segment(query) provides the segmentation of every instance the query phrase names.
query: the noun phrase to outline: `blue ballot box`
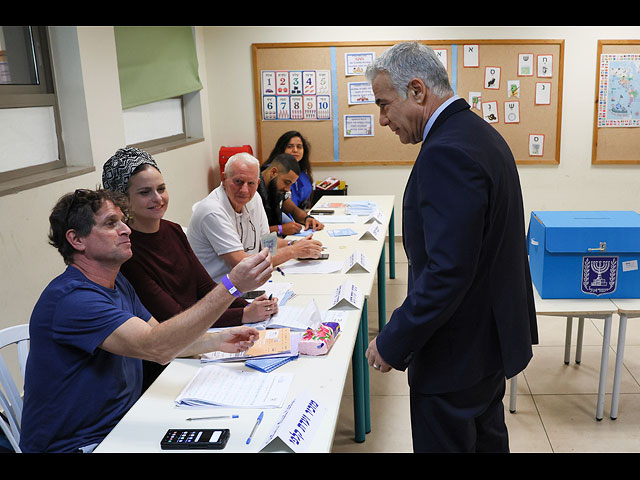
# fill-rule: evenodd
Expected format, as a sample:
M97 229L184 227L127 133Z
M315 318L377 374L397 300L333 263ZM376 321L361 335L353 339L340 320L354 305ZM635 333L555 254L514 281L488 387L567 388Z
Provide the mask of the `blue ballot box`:
M640 298L640 273L638 263L640 259L640 214L633 211L534 211L531 215L527 236L530 267L533 284L542 298Z

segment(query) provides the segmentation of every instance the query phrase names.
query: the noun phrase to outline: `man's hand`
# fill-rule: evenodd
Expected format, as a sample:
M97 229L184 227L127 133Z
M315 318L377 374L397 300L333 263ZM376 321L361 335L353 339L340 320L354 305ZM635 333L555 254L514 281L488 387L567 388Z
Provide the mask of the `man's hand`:
M248 306L243 309L242 323L253 323L263 321L278 313L278 298L273 298L269 299L266 294L264 294L254 299Z
M305 220L305 230L311 229L314 231L322 230L325 226L320 222L314 218L310 216L308 216Z
M299 223L295 222L287 222L281 225L282 229L282 233L284 236L297 234L298 233L303 229L303 225Z
M259 337L259 333L256 328L245 326L240 326L222 330L222 331L215 333L216 337L217 346L216 350L228 353L238 353L246 350L252 346Z
M234 286L241 292L247 292L256 289L268 281L272 273L273 269L271 262L271 257L269 253L269 249L265 248L260 252L254 255L250 255L241 260L231 271L228 275Z
M318 258L322 253L322 243L317 240L312 239L312 235L309 236L297 241L289 247L294 253L293 258Z
M377 337L376 336L370 343L365 353L366 358L367 356L369 366L371 366L375 369L381 371L379 372L385 373L393 369L388 363L386 363L379 353L377 349L376 341Z

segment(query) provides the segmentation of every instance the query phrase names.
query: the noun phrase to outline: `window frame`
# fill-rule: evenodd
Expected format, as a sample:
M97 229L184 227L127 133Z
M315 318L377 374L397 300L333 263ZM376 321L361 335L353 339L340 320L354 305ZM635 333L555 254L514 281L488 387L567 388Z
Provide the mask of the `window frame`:
M65 167L66 161L62 136L62 124L55 85L51 46L48 28L43 26L27 26L30 30L35 52L35 62L38 80L38 84L32 85L14 85L0 84L0 108L4 109L34 107L52 107L54 118L58 151L58 159L37 165L0 172L0 183L7 182Z

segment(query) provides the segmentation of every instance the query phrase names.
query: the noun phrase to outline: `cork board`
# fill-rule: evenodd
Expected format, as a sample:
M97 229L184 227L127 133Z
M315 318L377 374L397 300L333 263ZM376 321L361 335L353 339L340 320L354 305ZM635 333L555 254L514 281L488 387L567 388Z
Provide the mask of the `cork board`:
M263 44L253 44L252 49L257 132L258 136L257 155L261 162L267 158L280 135L289 130L299 130L311 144L313 165L325 166L348 165L411 165L419 152L420 145L402 145L394 133L378 124L378 108L375 103L349 104L349 82L366 82L364 75L345 75L346 55L373 53L377 57L397 41L375 42L322 42ZM438 51L446 62L452 85L457 94L472 104L469 92L480 92L483 103L494 103L498 110L497 122L490 122L503 136L512 149L517 164L559 164L564 40L462 40L420 41ZM289 72L307 70L329 72L331 80L331 104L330 119L317 120L265 119L263 81L264 72ZM373 136L350 137L344 135L344 116L373 116ZM535 71L535 61L541 55L552 62L551 76L539 77ZM534 70L527 75L519 75L519 54L531 54L534 64ZM518 122L506 123L505 102L518 102L519 112ZM487 67L499 67L500 79L493 84L499 88L484 88ZM477 52L477 66L469 67L464 65L464 47L473 45ZM535 104L536 83L544 83L550 93L545 104ZM509 97L507 83L510 79L519 81L519 98ZM532 154L530 143L531 134L544 141ZM481 116L485 116L480 106L471 109Z
M640 40L599 40L597 50L595 99L594 104L594 124L592 154L592 164L640 164L640 128L636 126L617 127L604 125L600 126L604 109L610 108L601 102L601 81L605 76L600 74L606 71L601 68L603 55L612 54L640 54ZM636 105L634 111L640 115L640 97L637 90L639 75L635 77L635 83L631 83L631 95L635 91L634 101ZM629 118L627 114L620 118ZM630 96L621 103L626 103ZM637 125L639 119L635 121Z

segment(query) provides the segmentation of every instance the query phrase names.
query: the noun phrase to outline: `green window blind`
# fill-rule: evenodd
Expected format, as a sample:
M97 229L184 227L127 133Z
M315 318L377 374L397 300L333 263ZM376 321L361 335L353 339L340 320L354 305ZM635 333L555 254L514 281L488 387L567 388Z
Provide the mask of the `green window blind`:
M198 64L192 26L116 26L114 28L122 103L122 108L125 109L186 94L203 88L198 73Z

